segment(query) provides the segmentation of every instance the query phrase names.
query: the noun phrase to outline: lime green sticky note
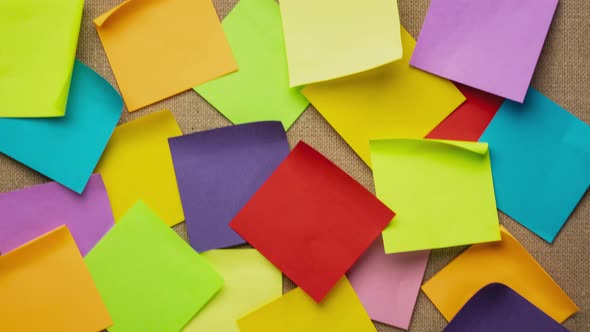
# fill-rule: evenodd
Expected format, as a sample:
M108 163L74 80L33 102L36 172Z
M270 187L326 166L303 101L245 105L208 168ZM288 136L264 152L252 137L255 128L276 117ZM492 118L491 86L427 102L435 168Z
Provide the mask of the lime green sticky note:
M279 5L273 0L241 0L227 17L223 20L222 25L239 67L238 71L201 85L195 88L197 92L232 122L238 124L261 121L281 121L286 130L290 127L306 108L309 102L300 92L300 88L289 88L287 61Z
M83 0L54 1L40 0L2 0L0 6L0 117L57 117L65 114L71 77L75 58L77 42L84 4Z
M282 295L282 273L255 249L224 249L209 251L201 254L221 275L224 280L224 287L190 323L185 327L184 332L218 331L223 332L240 332L236 320Z
M377 197L396 212L396 216L383 232L383 240L386 253L395 253L448 247L500 240L499 222L496 207L488 147L486 143L441 140L413 139L391 139L370 141L371 158Z
M162 220L141 201L134 205L87 255L85 260L91 274L113 320L113 326L109 328L109 332L132 331L176 332L181 330L193 317L222 287L223 279L207 262L162 221Z

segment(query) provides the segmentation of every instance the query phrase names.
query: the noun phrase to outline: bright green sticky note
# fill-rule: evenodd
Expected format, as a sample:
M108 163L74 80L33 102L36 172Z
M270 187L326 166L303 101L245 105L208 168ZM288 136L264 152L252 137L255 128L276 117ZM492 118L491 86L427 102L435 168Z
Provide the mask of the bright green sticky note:
M37 0L1 0L0 5L0 117L56 117L65 115L71 76L74 64L77 42L84 4L84 0L61 0L57 1Z
M113 320L113 326L109 328L109 332L130 331L143 331L176 332L181 330L193 317L222 287L223 280L215 270L140 200L129 210L84 259Z
M224 287L190 323L185 327L184 332L218 331L223 332L240 332L236 321L243 316L282 295L282 273L255 249L223 249L209 251L201 254L222 276L224 280Z
M195 90L232 122L238 124L261 121L281 121L286 130L290 127L306 108L309 102L300 92L301 87L297 88L289 88L287 62L279 7L274 0L241 0L227 17L223 20L222 25L239 67L238 71L198 86Z
M496 207L488 147L487 143L417 139L392 139L370 141L372 165L377 197L396 212L396 216L383 232L383 240L386 253L395 253L448 247L500 240L499 222Z

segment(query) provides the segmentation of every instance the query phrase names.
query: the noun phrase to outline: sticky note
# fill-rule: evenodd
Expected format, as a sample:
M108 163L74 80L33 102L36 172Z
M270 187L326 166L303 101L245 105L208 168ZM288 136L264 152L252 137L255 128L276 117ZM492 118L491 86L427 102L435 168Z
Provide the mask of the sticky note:
M473 296L457 314L454 318L444 330L444 332L458 332L462 331L481 332L512 331L535 331L558 332L567 332L567 329L548 316L520 295L505 285L494 283L484 287Z
M111 203L115 220L118 221L137 200L144 200L170 227L184 221L184 216L167 138L182 135L182 133L170 111L165 111L156 112L118 126L115 130L102 158L95 171L102 175Z
M361 2L352 0L283 0L280 4L288 63L290 85L295 86L338 78L375 68L402 58L402 44L400 36L400 23L396 0L366 0ZM338 9L338 16L333 13L334 7Z
M240 332L236 320L282 295L282 274L263 256L254 249L231 249L229 250L214 250L203 253L202 257L221 275L224 281L224 286L219 292L195 317L182 331L186 332L218 331L227 332Z
M45 331L52 332L75 331L101 331L112 325L112 320L71 235L66 227L62 226L24 245L0 258L0 309L2 313L2 331Z
M31 117L59 117L65 114L69 93L84 2L83 0L59 1L18 0L5 0L0 3L0 41L2 48L0 55L0 117L26 118Z
M501 227L502 238L501 242L496 242L473 245L456 258L421 287L424 292L447 320L451 320L469 299L483 287L491 283L501 283L507 285L555 320L560 323L579 310L575 304L514 237L507 230Z
M140 200L127 213L85 258L88 268L113 319L113 326L109 328L109 332L132 331L158 331L165 332L180 331L193 317L222 287L223 281L219 274L152 211Z
M230 226L316 301L320 302L345 273L378 236L391 220L395 214L368 191L343 171L307 144L300 142L234 218Z
M478 141L480 137L483 133L504 101L505 99L461 84L456 84L457 87L466 98L466 101L453 112L442 122L429 133L425 138L470 141Z
M499 0L433 0L426 16L411 62L412 66L463 84L503 97L520 102L524 99L557 6L558 0L525 0L521 1Z
M237 66L211 0L157 0L145 1L127 0L98 17L93 21L126 104L130 112L190 89L199 84L236 70Z
M590 185L590 126L574 116L539 92L531 88L523 104L506 101L479 140L483 142L489 142L492 167L498 208L548 242L553 242L555 238Z
M382 239L378 238L353 266L347 274L349 280L355 292L372 320L404 329L408 329L421 284L426 268L430 251L421 251L397 254L385 254Z
M65 116L59 118L41 119L0 119L0 152L76 192L81 194L85 187L120 117L123 106L121 98L110 84L91 69L76 60L73 73L68 100L67 112Z
M54 182L34 186L12 192L0 193L0 253L4 254L62 225L67 225L83 257L110 229L114 223L112 212L104 185L100 175L93 175L88 183L83 196L74 193Z
M243 239L230 228L228 224L287 156L290 150L285 132L280 122L260 122L216 129L168 139L185 214L187 231L191 246L199 252L208 250L233 246L245 243Z
M277 331L288 332L296 332L305 331L312 332L335 331L376 332L375 328L347 279L343 277L321 303L317 303L306 294L300 287L289 292L278 299L241 318L238 322L241 332L273 332Z
M222 25L239 67L238 71L197 86L195 90L234 124L273 120L282 122L285 129L289 128L303 112L309 103L305 97L300 93L300 88L289 88L287 62L279 6L274 0L241 0L223 20Z
M488 147L485 143L443 140L408 139L385 140L371 141L371 153L375 185L377 197L390 207L396 210L396 217L383 233L384 248L386 253L395 253L428 249L433 249L500 240L499 222L496 207Z
M305 87L302 92L319 112L344 139L369 167L370 157L369 140L388 138L423 138L461 104L466 99L451 82L410 67L408 63L414 47L415 42L406 30L402 28L402 41L404 48L404 56L401 60L374 70L333 81L315 84Z

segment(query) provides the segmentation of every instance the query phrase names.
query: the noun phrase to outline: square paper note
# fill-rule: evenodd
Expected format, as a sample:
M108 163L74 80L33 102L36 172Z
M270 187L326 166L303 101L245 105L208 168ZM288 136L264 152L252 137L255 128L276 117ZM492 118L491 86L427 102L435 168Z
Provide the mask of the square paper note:
M222 29L216 12L210 0L155 0L145 1L128 0L95 19L95 25L116 79L128 109L133 111L187 90L201 83L234 71L238 69Z
M229 223L285 158L289 154L290 150L285 132L280 122L262 122L233 126L171 138L169 142L184 210L188 235L192 247L198 252L242 244L246 242L229 227Z
M286 130L290 127L306 108L309 103L305 97L301 95L300 88L289 88L287 64L279 5L273 0L241 0L224 20L222 25L239 66L239 71L224 76L196 87L196 91L231 121L236 124L272 120L281 121Z
M475 88L519 102L523 102L559 0L432 0L429 10L424 23L411 61L411 65L426 71Z
M395 253L440 248L500 240L499 222L495 203L491 169L487 144L474 142L432 140L395 139L389 140L371 141L371 152L374 178L377 196L386 204L398 212L396 217L383 233L384 246L387 253Z
M300 142L291 153L237 215L230 225L239 234L264 255L287 276L318 302L322 299L377 237L393 217L394 213L363 187L323 156L305 143Z
M531 88L523 104L507 101L503 105L482 136L480 141L489 143L498 208L548 242L552 242L590 185L590 127L536 90Z
M109 332L140 331L176 332L181 330L192 318L222 287L223 280L204 259L189 246L153 212L140 200L128 212L85 258L87 265L113 319L113 326L109 328Z

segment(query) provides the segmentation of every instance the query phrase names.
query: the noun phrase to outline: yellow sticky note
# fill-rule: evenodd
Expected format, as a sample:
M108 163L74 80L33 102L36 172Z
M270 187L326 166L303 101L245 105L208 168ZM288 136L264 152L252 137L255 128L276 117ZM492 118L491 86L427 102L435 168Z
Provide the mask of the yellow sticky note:
M154 210L169 226L185 221L171 156L168 144L168 138L183 135L170 111L164 110L143 117L117 126L95 171L101 174L112 206L114 218L117 222L137 200L142 200Z
M526 250L507 230L501 227L502 240L497 242L473 245L456 258L437 274L423 285L422 289L446 319L450 321L470 298L482 288L491 283L499 283L507 285L555 320L561 323L579 310L577 306Z
M287 55L290 86L297 86L315 82L324 81L353 74L375 68L402 58L402 48L399 15L396 0L281 0L280 4Z
M187 332L217 331L222 332L240 332L236 320L263 305L281 296L282 292L282 273L255 249L224 249L210 251L200 254L222 277L224 281L224 286L217 294L195 317L182 331Z
M59 117L65 114L76 49L84 2L83 0L54 1L26 0L2 0L0 6L0 117Z
M423 138L466 99L451 82L410 67L409 63L415 42L406 30L402 28L402 41L404 49L404 56L402 60L373 70L336 80L307 86L302 91L307 98L362 159L370 166L369 139L405 138Z
M386 254L448 247L500 240L499 222L495 200L489 152L487 143L440 140L414 139L371 140L370 144L373 172L377 197L396 212L396 216L383 232L383 240Z
M280 298L264 306L237 321L241 332L299 332L303 331L310 332L341 331L368 332L377 332L375 328L348 280L344 276L324 299L318 304L299 287L289 292Z

